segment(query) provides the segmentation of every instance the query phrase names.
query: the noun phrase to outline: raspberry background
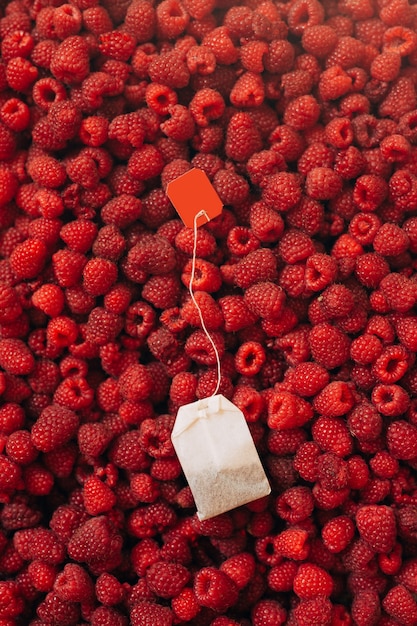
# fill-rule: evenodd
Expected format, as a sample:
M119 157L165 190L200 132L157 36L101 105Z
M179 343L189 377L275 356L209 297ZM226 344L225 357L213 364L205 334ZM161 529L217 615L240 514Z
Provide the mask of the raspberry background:
M413 626L417 624L417 138L417 6L413 0L11 0L0 5L0 626L375 626ZM200 523L193 500L170 439L178 407L213 394L217 383L216 357L188 293L194 233L182 223L165 193L168 183L194 167L203 170L224 204L222 214L198 229L193 290L221 359L220 391L243 411L272 488L271 496Z

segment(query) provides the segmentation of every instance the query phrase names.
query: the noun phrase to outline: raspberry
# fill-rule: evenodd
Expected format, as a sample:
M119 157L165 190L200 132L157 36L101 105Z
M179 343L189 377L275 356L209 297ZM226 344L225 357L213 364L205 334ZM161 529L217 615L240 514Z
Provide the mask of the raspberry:
M119 61L127 61L131 56L135 48L136 42L135 38L131 35L125 32L115 31L111 31L100 34L99 39L99 50L103 55Z
M174 89L179 89L187 86L190 78L189 72L184 60L179 52L174 50L157 56L151 60L148 69L149 76L154 83L160 83Z
M120 561L120 551L122 543L122 538L117 532L110 520L103 516L98 516L88 520L76 529L69 542L67 548L70 558L79 562L85 562L94 573L101 573L118 565Z
M338 329L328 323L325 322L316 326L310 331L309 338L310 347L314 360L325 367L332 369L341 365L345 362L348 357L350 344L348 337Z
M18 339L0 339L0 365L7 373L21 375L28 374L33 370L35 363L33 356L31 352L24 342Z
M404 623L405 624L412 624L417 618L417 605L410 591L402 585L396 585L388 591L382 602L382 606L387 613L394 619Z
M310 95L303 95L291 100L287 106L284 115L284 123L288 125L297 131L304 131L314 126L318 120L320 113L320 108L316 99Z
M235 364L237 372L243 375L251 377L256 375L261 369L266 359L265 351L259 342L246 342L240 346L235 356Z
M324 167L331 168L334 161L334 155L331 149L323 143L317 142L313 142L305 149L298 162L297 170L302 174L305 175L311 170L316 167ZM330 124L326 128L327 132Z
M54 590L61 600L68 602L80 602L94 597L94 586L90 577L84 568L74 563L65 564L64 570L56 577L54 584Z
M273 394L268 405L268 424L270 428L286 429L290 429L302 426L313 417L313 413L312 408L308 402L288 392L282 391Z
M210 49L214 53L217 63L224 65L229 65L235 63L239 56L239 50L234 46L228 30L225 26L220 26L212 30L203 38L202 45Z
M251 612L251 618L254 626L270 626L274 624L278 626L281 624L285 624L287 615L286 611L278 601L265 599L267 600L259 600L253 608Z
M66 443L76 434L79 424L79 418L74 412L64 407L52 404L44 409L35 423L32 428L31 435L32 441L36 448L44 452L49 452Z
M338 418L319 417L312 427L312 434L314 439L325 452L332 452L336 455L342 457L349 455L352 451L352 439L344 421L342 419Z
M285 212L297 206L301 198L301 190L299 178L295 174L288 172L280 172L270 176L263 191L262 200L270 207L278 211Z
M356 515L356 522L361 538L376 552L390 552L393 548L396 536L396 526L394 513L388 506L382 505L367 505L360 507Z
M136 180L146 180L159 175L162 171L164 164L162 155L158 149L149 144L145 144L134 152L130 158L128 164L128 173Z
M357 406L349 413L347 422L350 431L352 435L358 438L361 442L366 441L373 441L380 435L382 428L382 421L380 416L376 410L370 405L363 403Z
M79 83L89 74L89 61L88 46L82 37L76 35L67 38L60 44L54 53L51 60L51 71L57 79L71 85Z
M204 567L198 571L195 577L193 589L197 599L200 605L207 607L219 612L224 612L237 601L238 589L232 579L224 572L213 567Z
M395 416L405 413L409 405L410 400L406 391L401 387L397 385L377 385L372 392L372 401L380 413L384 415Z
M108 511L113 507L116 502L116 498L111 489L96 476L93 476L87 480L83 486L83 498L86 511L91 515L99 515Z
M251 72L246 72L237 80L230 94L230 102L237 108L259 107L263 103L265 95L264 86L262 81L258 74Z
M146 573L146 578L151 590L160 597L167 598L172 598L178 596L178 595L189 580L190 574L184 566L178 563L169 563L161 561L150 566Z
M265 247L250 253L236 265L234 273L234 282L240 287L247 288L254 284L255 282L273 280L276 274L276 261L271 251Z
M316 200L328 200L339 195L342 187L342 182L340 178L332 169L325 167L315 167L307 173L306 180L306 192L308 196Z
M415 426L403 420L398 420L391 423L388 428L387 435L387 442L388 450L393 457L400 460L410 460L417 456L416 448L413 441Z
M28 279L37 277L43 268L47 257L47 249L44 243L37 239L30 239L30 238L15 247L10 256L10 265L12 270L18 279Z
M333 582L331 576L323 569L311 563L306 563L300 565L293 581L293 588L296 594L303 600L309 600L321 596L329 597L332 593L333 589Z
M130 611L130 618L132 626L150 626L154 624L157 624L161 626L172 626L172 614L169 608L153 602L142 601L133 606Z
M109 292L110 289L117 279L117 266L112 262L106 259L95 257L97 258L90 259L83 268L83 282L85 290L90 294L94 296L104 295Z
M285 300L285 295L282 289L272 282L258 282L247 289L244 296L245 301L250 311L261 318L274 321L279 318L282 312Z
M129 4L126 12L124 25L127 31L134 36L139 43L145 42L153 39L156 23L155 9L142 0L136 0Z
M125 228L138 219L142 211L142 205L140 200L129 194L122 194L117 197L112 199L103 206L101 210L101 216L104 222L122 229Z
M314 399L313 406L318 413L331 417L335 417L346 414L354 406L354 397L351 390L348 385L342 381L333 381L326 386Z

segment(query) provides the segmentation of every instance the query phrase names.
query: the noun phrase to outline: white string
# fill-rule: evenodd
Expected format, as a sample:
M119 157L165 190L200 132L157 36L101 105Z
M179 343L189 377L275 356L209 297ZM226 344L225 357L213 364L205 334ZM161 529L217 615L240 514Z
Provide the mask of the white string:
M193 291L193 283L195 274L196 262L197 238L197 221L199 217L205 216L208 222L210 219L205 211L203 209L194 216L194 240L192 262L192 268L189 286L189 293L194 304L198 311L202 328L211 344L216 355L217 367L217 383L214 391L210 397L215 396L219 391L221 379L221 370L220 357L216 346L205 325L202 312L195 298Z

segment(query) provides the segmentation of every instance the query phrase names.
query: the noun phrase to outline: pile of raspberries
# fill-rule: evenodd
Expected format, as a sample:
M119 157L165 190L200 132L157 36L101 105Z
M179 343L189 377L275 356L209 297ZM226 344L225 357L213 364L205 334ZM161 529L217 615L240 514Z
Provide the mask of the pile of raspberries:
M11 0L0 5L0 626L417 626L417 8L415 0ZM188 289L192 271L193 229L185 227L166 195L167 184L194 167L204 171L224 204L223 213L197 230L194 293L221 361L220 392L243 411L272 488L270 496L201 522L170 439L178 407L212 395L217 385L216 352L203 330Z

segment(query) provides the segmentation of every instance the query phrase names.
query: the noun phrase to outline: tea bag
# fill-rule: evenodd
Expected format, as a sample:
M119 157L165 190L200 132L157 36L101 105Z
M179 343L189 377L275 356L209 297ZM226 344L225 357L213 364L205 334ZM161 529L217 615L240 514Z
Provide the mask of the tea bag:
M243 413L231 402L222 395L218 394L180 407L171 436L174 447L196 503L199 520L205 520L269 494L271 490Z

